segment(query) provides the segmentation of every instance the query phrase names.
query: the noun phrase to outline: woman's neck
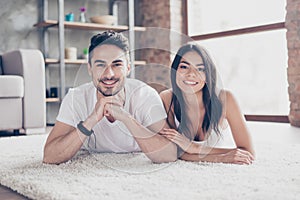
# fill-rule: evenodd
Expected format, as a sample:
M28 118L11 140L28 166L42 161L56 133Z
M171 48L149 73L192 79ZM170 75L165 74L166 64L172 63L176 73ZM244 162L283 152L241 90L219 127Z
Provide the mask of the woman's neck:
M194 110L204 109L204 105L202 95L203 95L202 91L199 91L199 92L191 94L183 93L182 94L183 99L184 103L185 109L190 110Z

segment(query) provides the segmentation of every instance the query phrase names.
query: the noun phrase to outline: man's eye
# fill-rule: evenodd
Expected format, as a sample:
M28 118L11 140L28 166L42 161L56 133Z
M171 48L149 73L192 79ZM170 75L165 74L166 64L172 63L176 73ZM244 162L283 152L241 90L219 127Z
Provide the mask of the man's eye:
M205 72L205 68L198 68L198 71L201 72Z
M113 66L118 67L123 66L123 63L114 63Z
M98 64L95 66L100 67L105 67L105 64Z

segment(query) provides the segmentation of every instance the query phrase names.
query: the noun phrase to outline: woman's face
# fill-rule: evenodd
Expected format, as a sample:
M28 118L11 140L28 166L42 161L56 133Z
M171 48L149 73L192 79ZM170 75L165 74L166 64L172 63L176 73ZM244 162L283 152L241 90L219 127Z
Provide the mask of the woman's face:
M179 64L176 75L176 83L183 93L194 93L198 92L202 90L205 84L206 80L205 69L203 61L201 57L197 52L193 51L190 51L185 54L182 57Z

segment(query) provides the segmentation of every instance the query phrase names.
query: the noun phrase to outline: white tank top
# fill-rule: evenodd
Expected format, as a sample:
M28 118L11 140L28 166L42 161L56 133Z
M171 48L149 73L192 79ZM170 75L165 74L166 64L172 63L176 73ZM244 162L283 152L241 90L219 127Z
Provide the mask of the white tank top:
M219 125L219 129L221 134L220 137L213 129L212 132L208 138L202 141L198 141L198 142L207 146L225 148L234 148L236 147L232 134L230 127L226 119L223 119L223 121L221 125ZM180 123L176 117L175 112L174 114L174 119L176 127L177 130L178 128ZM220 89L215 89L217 90L217 94L218 96L221 90Z

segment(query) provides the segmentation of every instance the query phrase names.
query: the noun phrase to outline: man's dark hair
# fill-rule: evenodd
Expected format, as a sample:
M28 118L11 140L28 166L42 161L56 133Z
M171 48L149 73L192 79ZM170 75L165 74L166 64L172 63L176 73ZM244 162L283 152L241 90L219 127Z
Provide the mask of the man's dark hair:
M128 40L123 34L115 32L111 30L107 31L106 31L93 36L90 41L89 52L89 62L91 65L91 59L93 51L97 46L105 45L114 45L118 47L124 51L124 53L128 55L129 49L129 45ZM127 55L127 58L129 61L128 57Z

